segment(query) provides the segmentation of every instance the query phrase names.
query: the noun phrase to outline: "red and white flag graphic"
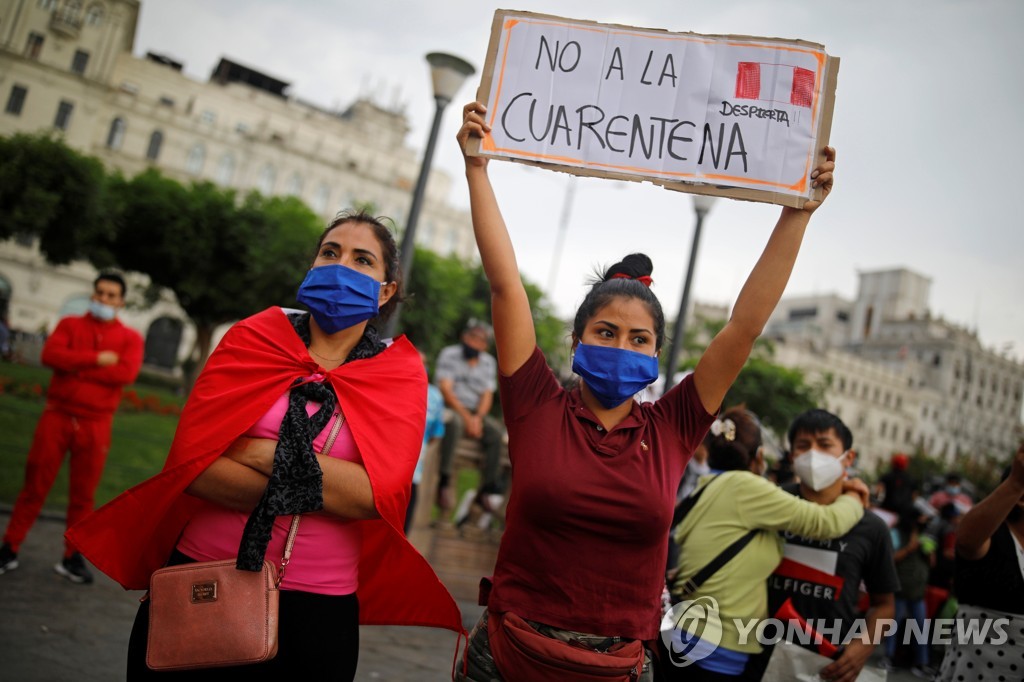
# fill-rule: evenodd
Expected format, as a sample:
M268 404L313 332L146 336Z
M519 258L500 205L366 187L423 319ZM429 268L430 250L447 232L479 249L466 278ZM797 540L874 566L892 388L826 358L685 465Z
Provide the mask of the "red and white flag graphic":
M754 62L738 62L735 98L779 102L810 108L813 100L815 81L814 71L795 66Z

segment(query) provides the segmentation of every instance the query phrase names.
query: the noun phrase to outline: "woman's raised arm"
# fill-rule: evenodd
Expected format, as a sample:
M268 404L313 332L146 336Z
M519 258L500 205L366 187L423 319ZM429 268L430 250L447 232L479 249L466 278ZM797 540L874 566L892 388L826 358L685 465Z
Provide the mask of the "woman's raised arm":
M826 146L824 162L812 173L813 186L823 188L822 201L808 201L803 209L783 208L778 222L761 256L748 277L738 297L729 321L711 342L694 370L694 383L703 405L709 412L717 412L723 399L749 356L755 342L778 303L787 284L811 215L830 193L833 185L833 173L835 166L835 150Z
M483 267L490 286L492 302L492 317L499 370L505 377L513 374L529 359L536 345L536 335L528 297L521 279L512 243L502 216L487 173L487 158L466 156L467 144L472 137L483 139L490 129L484 120L485 106L478 102L472 102L463 108L464 122L457 136L464 155L472 218L475 236Z

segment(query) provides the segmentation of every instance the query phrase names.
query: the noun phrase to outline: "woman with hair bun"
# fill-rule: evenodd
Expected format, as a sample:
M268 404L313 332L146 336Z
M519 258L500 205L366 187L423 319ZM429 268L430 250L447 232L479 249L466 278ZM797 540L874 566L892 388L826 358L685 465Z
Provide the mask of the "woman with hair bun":
M631 254L608 269L590 290L576 314L572 331L573 369L582 379L571 391L562 388L537 346L533 319L510 238L487 174L487 159L465 154L469 139L486 137L485 106L477 101L466 105L458 140L464 152L475 237L490 287L501 396L513 473L506 523L489 595L482 589L482 600L488 607L472 632L459 680L650 680L653 674L644 647L658 637L668 535L677 487L692 452L701 441L784 290L809 218L820 202L808 202L802 210L786 208L737 301L731 320L711 343L693 373L655 402L639 404L632 397L658 377L658 356L665 340L665 318L651 285L652 262L643 254ZM828 194L833 184L834 150L825 148L826 160L812 174L813 184Z
M859 479L843 482L844 494L828 506L800 499L762 477L765 468L761 445L761 427L756 415L742 407L729 408L713 423L704 441L712 474L702 477L694 493L680 505L689 509L674 531L674 539L681 548L670 591L674 603L711 597L715 600L721 622L721 642L707 657L684 664L683 650L705 651L693 643L699 638L678 627L671 646L661 649L663 658L677 663L663 665L667 679L703 680L760 679L760 672L746 671L749 662L761 649L751 631L744 640L735 624L761 621L769 616L766 581L783 557L782 531L822 540L844 536L861 519L869 490ZM706 568L734 543L738 552L713 571Z

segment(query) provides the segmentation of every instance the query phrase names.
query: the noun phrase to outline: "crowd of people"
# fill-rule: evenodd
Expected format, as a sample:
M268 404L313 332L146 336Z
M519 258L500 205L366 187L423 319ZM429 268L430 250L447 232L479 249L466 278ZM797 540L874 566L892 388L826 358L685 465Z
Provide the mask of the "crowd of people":
M90 464L69 514L68 553L56 570L86 583L82 557L129 589L146 589L151 573L164 566L232 559L245 571L282 556L292 518L303 516L281 592L279 651L262 664L158 674L148 668L149 602L141 603L130 638L127 678L247 679L275 674L351 681L358 664L360 623L427 625L469 635L453 677L464 682L571 680L790 680L798 667L831 681L850 682L863 675L876 646L884 646L883 667L908 662L921 678L1019 679L1024 647L1024 445L996 491L975 505L955 475L927 498L900 455L873 492L855 475L854 433L838 416L819 408L792 417L785 466L768 467L760 422L749 409L722 404L786 287L811 216L832 191L836 152L826 147L810 179L820 198L783 211L736 301L731 318L707 346L693 372L652 403L633 398L658 377L666 318L651 286L652 260L632 253L606 269L588 289L571 326L573 385L564 387L539 350L530 306L484 158L466 151L489 131L482 103L466 104L458 140L464 155L475 237L491 294L491 324L470 320L458 342L439 353L430 385L425 360L406 337L381 338L378 329L404 295L397 248L388 227L367 213L342 213L322 234L297 298L307 311L272 307L232 326L193 387L163 471L91 513L91 492L102 457L56 435L94 419L89 442L105 453L110 427L106 406L139 369L129 350L80 345L110 330L125 284L101 275L89 314L62 326L43 358L56 372L25 482L0 552L0 573L18 567L18 547L53 479L46 473L70 448L73 462ZM494 571L481 582L482 616L467 634L455 601L406 538L414 496L428 493L445 514L453 505L452 460L458 441L478 440L482 454L477 504L488 510L507 495L505 525ZM908 642L890 625L933 617L941 605L961 619L1007 618L1011 646L992 638L970 648L950 645L939 669L927 641ZM441 441L438 491L418 491L424 453L432 441ZM68 396L89 396L98 414L78 414ZM757 624L783 622L782 635L766 640ZM500 460L505 439L513 475L507 480ZM131 346L130 333L102 335ZM491 414L499 394L504 425Z

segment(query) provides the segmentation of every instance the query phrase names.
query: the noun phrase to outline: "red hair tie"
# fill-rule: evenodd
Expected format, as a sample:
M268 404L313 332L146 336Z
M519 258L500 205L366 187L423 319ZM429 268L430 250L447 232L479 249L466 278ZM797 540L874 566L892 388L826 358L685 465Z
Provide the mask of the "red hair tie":
M649 288L653 282L652 278L649 276L632 277L626 274L622 273L617 273L613 275L612 274L611 279L630 279L635 280L640 282Z

